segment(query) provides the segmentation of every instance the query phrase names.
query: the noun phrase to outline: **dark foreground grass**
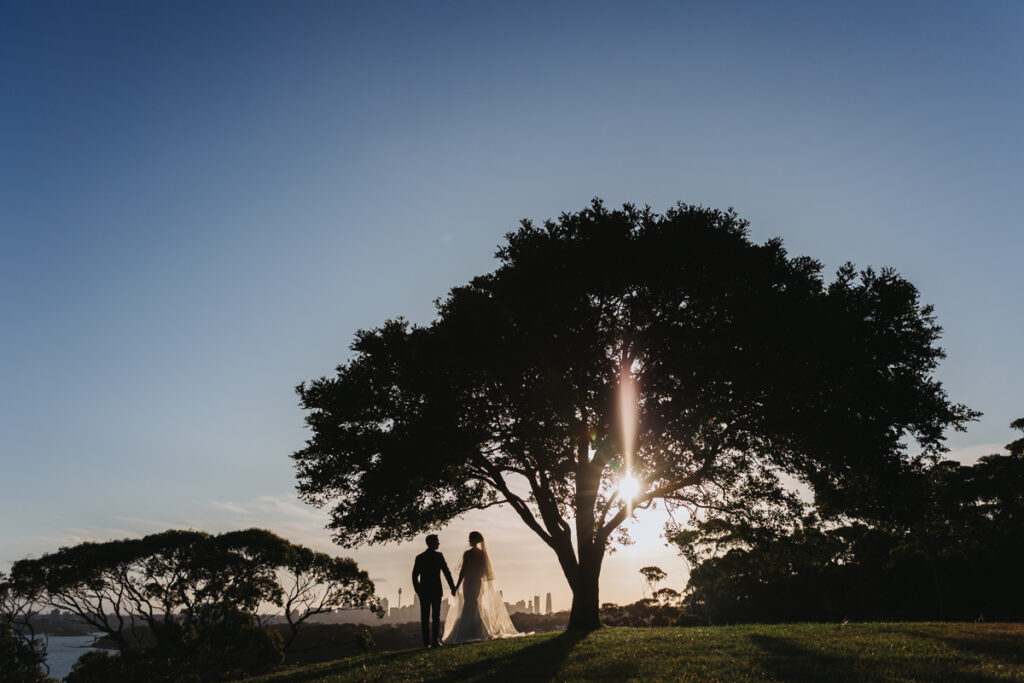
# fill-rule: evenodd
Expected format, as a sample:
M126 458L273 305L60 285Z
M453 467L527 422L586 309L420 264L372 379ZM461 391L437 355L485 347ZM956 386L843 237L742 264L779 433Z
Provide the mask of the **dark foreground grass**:
M838 625L834 624L757 625L721 627L606 628L587 635L549 633L499 641L448 647L438 651L410 650L365 655L290 669L256 680L280 683L323 681L569 681L592 680L617 681L908 681L1024 681L1024 624L875 623Z

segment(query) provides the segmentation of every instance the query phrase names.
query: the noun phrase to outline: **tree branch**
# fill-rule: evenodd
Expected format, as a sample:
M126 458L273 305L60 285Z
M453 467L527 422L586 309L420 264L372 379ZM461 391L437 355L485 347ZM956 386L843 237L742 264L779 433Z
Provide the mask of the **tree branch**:
M488 473L489 477L488 482L498 490L526 524L532 530L550 547L556 549L553 538L540 525L523 499L511 492L500 470L480 454L478 462Z

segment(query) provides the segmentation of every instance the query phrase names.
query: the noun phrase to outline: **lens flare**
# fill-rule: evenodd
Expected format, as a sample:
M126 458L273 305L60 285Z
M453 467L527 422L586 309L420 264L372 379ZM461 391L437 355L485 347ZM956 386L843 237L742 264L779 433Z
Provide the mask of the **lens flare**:
M620 372L619 393L619 407L622 435L622 444L624 460L627 477L632 470L632 461L634 454L638 418L637 395L637 390L628 367L623 366Z
M641 487L637 479L633 476L638 416L638 399L637 390L629 367L624 364L620 371L619 396L619 406L622 434L622 446L624 470L618 489L620 497L626 502L627 508L631 511L633 502L641 492Z
M634 476L628 475L620 479L618 490L620 497L626 501L631 502L640 495L641 491L640 483Z

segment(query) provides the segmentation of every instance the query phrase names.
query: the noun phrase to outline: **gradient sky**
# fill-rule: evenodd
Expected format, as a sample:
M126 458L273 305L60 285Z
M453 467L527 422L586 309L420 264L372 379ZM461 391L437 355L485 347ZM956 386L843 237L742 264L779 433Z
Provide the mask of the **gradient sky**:
M493 250L522 216L541 220L583 206L594 196L664 209L677 201L738 209L758 241L781 235L791 253L815 256L831 271L843 262L897 268L936 306L949 356L938 373L952 396L986 415L949 443L963 459L998 450L1012 438L1007 423L1023 415L1024 237L1020 219L1024 182L1024 6L1020 3L612 3L480 3L36 2L9 0L0 5L0 565L82 539L103 540L184 526L220 531L247 525L267 526L294 540L334 551L319 512L296 501L290 455L306 438L293 387L344 362L354 332L397 315L428 322L434 297L494 267ZM569 592L551 553L506 513L491 511L458 522L442 533L442 547L453 561L474 526L488 536L499 582L509 600L552 590L556 608L569 606ZM601 599L622 602L640 598L639 566L660 563L677 589L686 581L683 563L657 539L662 517L653 513L637 525L640 541L606 560ZM351 552L391 600L407 579L419 542Z

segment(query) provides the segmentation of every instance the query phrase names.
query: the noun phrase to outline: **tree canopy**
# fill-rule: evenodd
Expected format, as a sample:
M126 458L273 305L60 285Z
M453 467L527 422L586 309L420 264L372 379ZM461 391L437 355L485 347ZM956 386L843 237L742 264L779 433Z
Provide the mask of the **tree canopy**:
M932 307L921 304L916 288L892 270L859 270L848 263L826 284L819 261L789 256L778 238L757 245L736 213L680 204L661 214L631 205L611 211L598 199L587 208L538 225L525 220L497 250L498 269L451 290L428 325L412 325L400 317L356 334L351 356L334 374L297 387L311 435L304 448L293 454L301 497L314 504L330 506L333 535L344 546L399 540L436 528L465 511L506 503L555 553L574 595L571 627L598 625L598 579L605 550L634 509L662 500L670 507L726 507L755 510L757 500L786 498L779 476L786 474L807 483L824 502L870 508L877 496L861 494L913 471L942 452L944 431L973 419L974 412L950 401L933 373L943 355ZM626 497L618 489L628 474L639 490Z
M653 598L656 592L657 584L663 581L667 578L667 573L659 567L655 566L647 566L640 568L639 573L643 576L646 585L644 593L644 597L646 597L646 590L650 589Z
M83 662L94 678L151 677L153 664L169 657L183 667L200 666L203 678L228 674L240 666L277 663L283 654L279 636L263 631L268 611L282 610L290 631L283 646L286 650L308 618L340 607L380 609L369 576L349 558L337 558L291 543L263 529L249 529L216 535L190 530L170 530L136 539L125 539L99 543L87 542L14 563L9 578L0 577L0 606L30 603L71 612L118 644L122 657L109 661L98 655Z
M813 513L784 527L753 526L741 520L711 517L691 529L680 529L669 535L693 566L686 594L686 609L712 623L843 620L1018 620L1024 617L1024 592L1020 588L1019 569L1024 559L1024 451L1014 449L1019 440L1007 445L1007 453L983 456L971 466L945 459L919 475L917 485L905 491L912 514L879 519L823 518ZM1014 421L1012 426L1024 430L1024 421Z

